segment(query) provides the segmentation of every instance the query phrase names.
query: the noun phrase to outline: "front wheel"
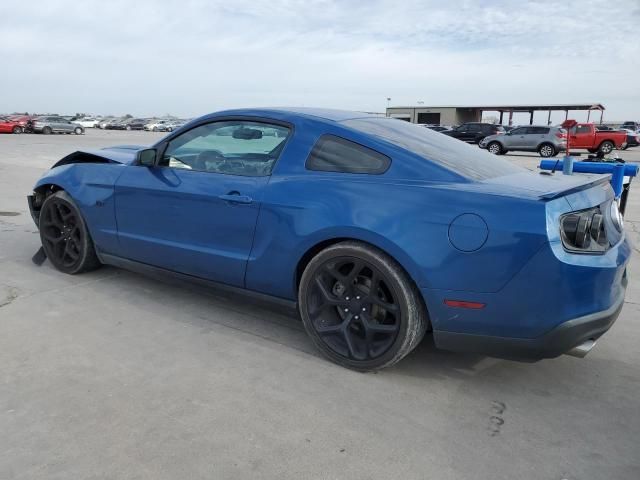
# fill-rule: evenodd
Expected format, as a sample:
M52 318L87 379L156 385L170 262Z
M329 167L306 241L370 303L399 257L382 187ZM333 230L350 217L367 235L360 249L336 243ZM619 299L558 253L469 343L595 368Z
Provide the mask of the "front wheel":
M615 145L610 141L603 141L599 148L599 151L605 154L608 154L612 152L615 147Z
M503 149L500 143L496 141L495 141L488 143L487 149L489 152L495 155L499 155L503 153Z
M19 126L14 126L12 130L12 133L15 134L19 134L23 133L23 129Z
M70 196L65 191L58 191L46 198L40 211L39 222L40 237L44 251L56 269L69 274L76 274L95 269L101 265L95 251L94 245L82 216L79 210Z
M48 135L52 133L52 128L47 126L43 128L42 131L43 134Z
M540 156L546 158L556 156L557 152L554 146L551 144L546 143L540 146L538 151Z
M406 273L397 262L380 250L359 242L346 241L330 246L315 256L306 267L301 278L298 295L300 313L306 330L313 342L324 355L337 364L359 371L369 371L391 366L403 358L417 346L426 332L429 320L419 292Z

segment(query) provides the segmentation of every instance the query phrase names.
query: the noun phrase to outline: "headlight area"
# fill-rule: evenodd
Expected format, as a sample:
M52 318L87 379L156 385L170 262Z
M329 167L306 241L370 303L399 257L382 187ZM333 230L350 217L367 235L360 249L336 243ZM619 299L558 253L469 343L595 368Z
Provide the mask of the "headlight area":
M610 248L610 244L605 226L605 218L599 206L598 207L588 209L569 213L560 217L560 230L562 242L565 249L573 253L594 254L602 254ZM618 208L614 201L613 205Z

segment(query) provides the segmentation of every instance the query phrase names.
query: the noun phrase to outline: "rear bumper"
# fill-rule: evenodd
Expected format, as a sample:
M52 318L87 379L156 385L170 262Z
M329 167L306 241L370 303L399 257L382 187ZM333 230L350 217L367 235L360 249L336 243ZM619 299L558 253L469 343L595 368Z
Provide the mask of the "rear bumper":
M548 332L536 338L515 338L442 331L433 330L436 347L447 350L482 354L494 357L526 361L534 361L546 358L553 358L566 353L589 340L596 340L609 330L618 317L623 307L627 282L626 271L622 281L622 287L614 303L607 309L571 319L560 324Z

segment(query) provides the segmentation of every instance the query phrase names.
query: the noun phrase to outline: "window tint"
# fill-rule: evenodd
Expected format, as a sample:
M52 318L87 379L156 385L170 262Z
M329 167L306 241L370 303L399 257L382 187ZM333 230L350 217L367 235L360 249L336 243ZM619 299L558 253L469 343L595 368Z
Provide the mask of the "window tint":
M590 133L592 131L591 130L590 126L586 125L577 125L575 128L575 132L578 134Z
M225 121L203 125L190 130L173 139L168 145L160 162L160 166L223 174L247 176L263 176L270 175L274 165L282 150L290 132L287 127L258 122L238 121Z
M380 138L469 179L479 180L501 176L524 171L524 169L476 147L472 147L456 139L417 125L404 122L400 122L393 119L380 117L381 118L366 118L347 120L341 123L354 129Z
M306 162L306 168L310 170L333 172L352 173L379 174L383 173L389 168L390 162L390 158L376 151L345 139L331 135L324 135L317 142L309 156Z
M548 134L550 130L550 128L544 127L529 127L528 130L530 134L537 134L539 135L544 134Z
M476 133L481 131L482 129L482 127L480 125L476 124L469 124L467 127L467 131L470 133Z
M527 133L527 128L525 127L518 127L520 128L515 128L511 130L511 134L514 135L522 135Z

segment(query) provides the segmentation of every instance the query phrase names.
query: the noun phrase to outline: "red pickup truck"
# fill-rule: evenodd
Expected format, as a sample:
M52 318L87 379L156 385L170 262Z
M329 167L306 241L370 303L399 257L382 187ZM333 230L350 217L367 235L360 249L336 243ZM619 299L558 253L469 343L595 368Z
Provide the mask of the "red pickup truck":
M607 130L597 130L593 123L577 123L574 121L569 120L561 125L568 130L569 138L569 149L586 149L591 153L595 153L599 151L606 154L610 153L615 148L621 149L626 145L627 136L625 131Z

